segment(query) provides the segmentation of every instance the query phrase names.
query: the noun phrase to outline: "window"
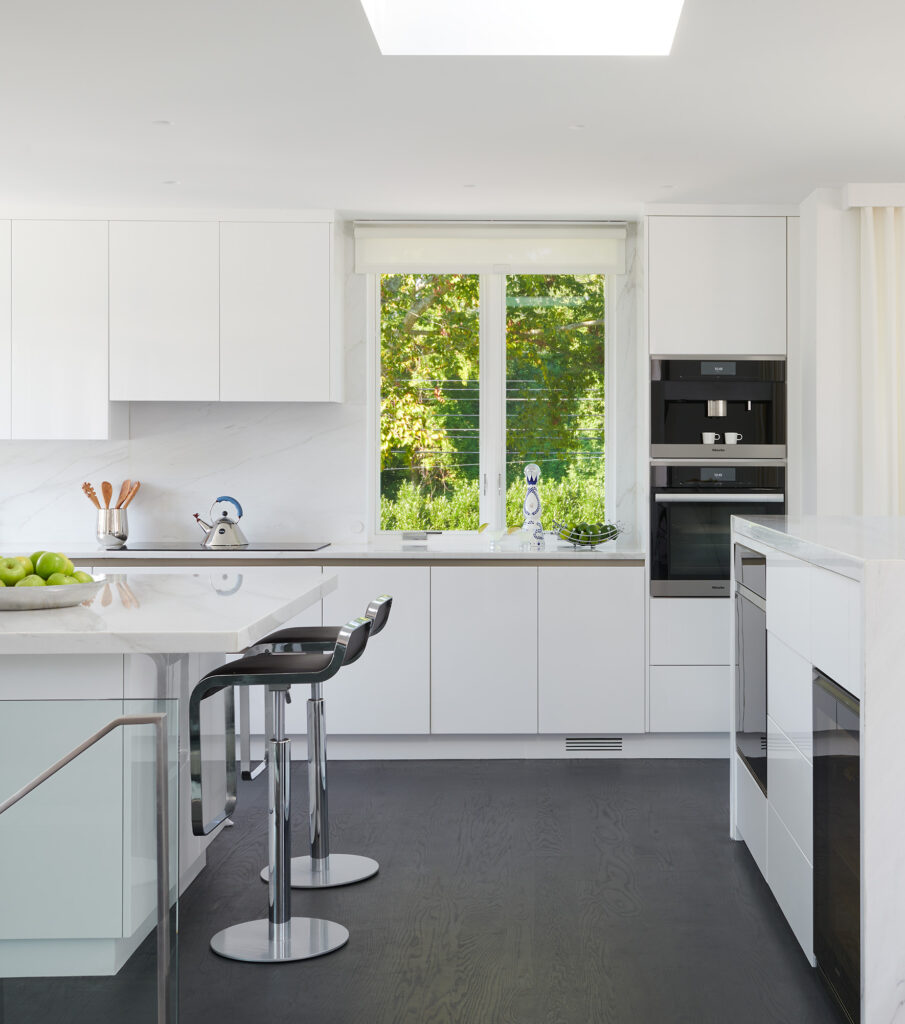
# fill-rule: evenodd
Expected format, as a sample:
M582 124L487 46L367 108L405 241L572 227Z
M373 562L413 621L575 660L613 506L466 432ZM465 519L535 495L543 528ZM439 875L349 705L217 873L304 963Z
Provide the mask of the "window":
M561 227L557 239L537 244L535 227L520 259L517 250L524 240L488 230L486 240L464 237L425 239L409 224L388 233L389 245L367 232L362 240L356 225L356 269L372 272L376 283L379 469L376 527L381 530L475 530L481 524L521 526L526 463L540 464L544 526L551 529L554 521L602 521L605 517L605 272L584 272L591 267L621 270L617 258L602 259L584 237L573 246ZM610 242L613 229L603 229L602 237ZM482 255L482 241L489 240L489 252Z

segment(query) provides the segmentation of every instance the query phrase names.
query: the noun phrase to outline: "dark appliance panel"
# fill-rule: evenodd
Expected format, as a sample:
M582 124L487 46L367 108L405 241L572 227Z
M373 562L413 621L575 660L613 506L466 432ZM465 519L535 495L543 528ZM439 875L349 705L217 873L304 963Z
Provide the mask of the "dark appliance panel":
M786 409L785 364L782 360L697 361L679 360L653 360L651 386L651 457L656 458L784 458L786 454ZM715 433L721 435L715 444L703 444L703 433ZM742 434L742 440L735 444L726 444L726 432Z
M767 643L766 620L766 560L764 556L740 544L735 544L736 617L736 750L766 796L767 790Z
M814 951L819 974L849 1021L856 1024L860 1023L861 949L860 914L860 705L858 700L816 669L813 686L813 805Z

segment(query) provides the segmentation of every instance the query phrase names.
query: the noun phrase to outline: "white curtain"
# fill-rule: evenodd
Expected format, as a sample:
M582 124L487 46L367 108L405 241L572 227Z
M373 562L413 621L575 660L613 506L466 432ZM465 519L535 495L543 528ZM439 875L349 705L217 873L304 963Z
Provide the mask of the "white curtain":
M905 516L905 207L861 207L860 257L862 460L862 514L867 515Z

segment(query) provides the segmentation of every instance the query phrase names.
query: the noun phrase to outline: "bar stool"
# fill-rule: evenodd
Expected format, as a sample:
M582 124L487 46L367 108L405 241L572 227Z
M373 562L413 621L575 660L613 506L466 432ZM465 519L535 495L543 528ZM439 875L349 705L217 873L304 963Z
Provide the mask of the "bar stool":
M361 855L330 853L329 844L325 705L320 681L311 680L311 697L307 703L307 715L310 855L293 858L291 864L291 887L296 888L322 888L346 885L365 880L378 872L380 866L376 860ZM287 651L321 652L330 649L335 643L340 627L297 627L280 630L264 638L255 645L255 650L266 647L283 657ZM393 602L392 596L383 594L370 601L365 617L371 622L369 640L386 626ZM269 881L270 867L261 870L262 880Z
M365 617L352 620L339 629L332 649L274 656L270 654L251 655L219 667L205 675L194 687L189 702L189 720L192 830L195 835L207 835L223 821L231 809L229 798L224 813L205 823L202 798L200 702L224 688L231 695L233 686L265 686L274 728L268 742L269 767L268 808L269 867L268 918L233 925L215 934L211 940L212 951L224 957L247 962L280 963L320 956L343 946L350 936L346 928L331 921L291 916L290 891L291 832L290 827L290 742L285 733L285 708L290 687L295 684L320 684L362 655L372 623ZM235 744L227 746L227 774L235 775Z

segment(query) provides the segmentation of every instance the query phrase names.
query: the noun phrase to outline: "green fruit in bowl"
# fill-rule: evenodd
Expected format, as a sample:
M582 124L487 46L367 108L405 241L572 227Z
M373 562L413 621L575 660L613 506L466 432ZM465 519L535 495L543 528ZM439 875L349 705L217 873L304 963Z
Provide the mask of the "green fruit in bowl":
M34 567L36 574L46 580L52 575L56 573L60 573L67 576L72 569L72 566L68 559L63 555L57 552L45 551L39 557L37 562Z
M30 557L26 556L14 556L16 560L22 563L26 570L26 575L30 575L34 574L34 565Z
M20 580L15 586L19 587L46 586L44 579L36 574L32 574Z
M15 557L0 558L0 579L6 586L13 586L29 575L24 565Z
M72 575L78 583L90 583L95 581L92 576L86 572L79 570L75 570Z
M65 585L69 578L65 573L59 572L55 572L46 578L46 585L51 586L58 586Z

